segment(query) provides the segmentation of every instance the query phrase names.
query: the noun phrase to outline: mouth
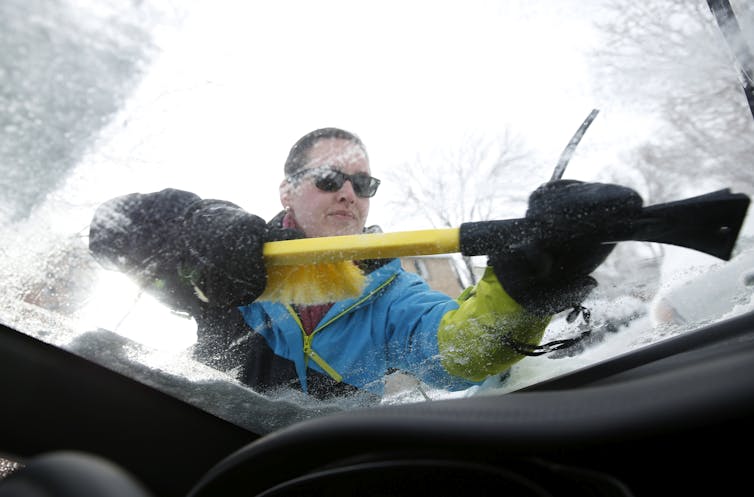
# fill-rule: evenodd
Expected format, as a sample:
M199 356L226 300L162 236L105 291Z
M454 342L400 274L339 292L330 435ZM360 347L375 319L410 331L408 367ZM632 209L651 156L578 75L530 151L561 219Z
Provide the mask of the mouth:
M355 219L356 216L351 212L349 211L337 210L339 211L333 211L328 214L329 217L332 217L338 219Z

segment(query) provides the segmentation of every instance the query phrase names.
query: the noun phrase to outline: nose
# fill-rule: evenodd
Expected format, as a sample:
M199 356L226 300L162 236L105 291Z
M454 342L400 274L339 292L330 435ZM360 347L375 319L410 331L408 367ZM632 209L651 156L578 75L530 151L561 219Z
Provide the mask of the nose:
M339 200L343 199L348 201L352 203L356 200L356 195L354 190L353 185L350 179L347 179L338 191L338 198Z

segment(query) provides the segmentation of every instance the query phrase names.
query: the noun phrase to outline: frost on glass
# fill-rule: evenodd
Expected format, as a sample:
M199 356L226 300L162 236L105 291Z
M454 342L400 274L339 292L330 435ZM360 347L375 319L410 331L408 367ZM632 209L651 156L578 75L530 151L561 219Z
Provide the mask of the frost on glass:
M98 8L86 7L75 2L61 2L8 0L0 3L0 110L0 129L4 137L0 144L0 166L4 195L1 214L12 220L22 219L52 190L59 186L94 141L99 130L109 122L133 89L154 54L149 24L144 22L145 9L118 2L101 2Z
M277 193L287 148L302 134L322 125L344 126L363 136L369 149L374 175L384 180L367 221L386 231L460 226L463 222L522 217L529 192L548 179L565 144L591 108L602 110L572 157L564 178L621 183L636 189L649 206L730 186L735 192L754 193L754 125L740 89L740 74L706 10L686 0L649 2L553 1L545 8L510 2L506 9L430 2L403 6L403 19L386 39L384 26L394 21L388 9L366 6L343 13L355 17L339 20L311 2L298 3L296 19L264 2L231 8L210 2L5 0L0 3L0 240L1 322L106 365L252 430L265 432L305 418L366 405L359 397L319 403L291 390L263 398L237 381L191 359L196 327L191 317L170 311L119 273L104 270L87 251L88 224L95 207L113 196L176 187L235 202L267 220L280 210ZM620 244L594 275L601 284L585 303L592 320L554 318L543 340L566 340L590 331L576 346L518 362L505 378L492 378L479 387L454 393L431 389L399 371L389 377L382 403L416 402L477 394L503 393L753 310L752 226L749 218L735 256L729 263L679 248L634 242ZM453 289L473 283L483 272L486 257L463 259L456 255ZM752 46L752 9L747 2L733 2ZM439 22L426 25L428 10ZM336 51L310 49L327 45Z
M3 190L0 214L3 236L2 276L4 285L3 306L21 306L13 312L4 312L3 321L18 326L32 315L43 322L31 328L41 333L69 327L67 321L86 302L97 269L86 252L85 223L74 228L61 219L72 204L64 202L56 206L56 216L41 211L51 195L64 184L87 151L95 144L99 131L107 125L131 92L154 54L149 27L143 20L144 11L133 7L119 6L118 2L103 3L97 8L85 8L76 2L10 1L0 2L0 82L0 184ZM38 308L48 312L37 313Z

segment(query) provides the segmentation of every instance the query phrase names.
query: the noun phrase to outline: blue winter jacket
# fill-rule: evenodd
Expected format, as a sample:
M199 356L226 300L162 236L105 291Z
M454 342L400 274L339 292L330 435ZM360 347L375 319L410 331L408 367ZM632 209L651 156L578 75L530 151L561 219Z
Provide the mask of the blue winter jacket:
M252 329L263 336L275 354L294 362L303 391L307 390L306 368L311 368L334 379L377 394L382 394L385 374L394 368L408 371L431 386L453 390L468 388L476 383L449 374L443 367L439 358L437 332L441 319L447 312L458 308L459 304L448 296L432 289L417 275L404 270L396 259L368 274L366 288L360 297L335 303L310 335L306 335L296 314L291 305L267 302L257 302L240 308L246 322Z

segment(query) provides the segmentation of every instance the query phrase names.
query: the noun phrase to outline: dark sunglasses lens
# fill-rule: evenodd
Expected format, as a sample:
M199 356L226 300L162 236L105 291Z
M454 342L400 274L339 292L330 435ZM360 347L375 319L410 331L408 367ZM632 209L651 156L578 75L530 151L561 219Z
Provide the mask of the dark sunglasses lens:
M327 172L318 177L315 182L315 186L321 190L329 192L338 191L343 185L347 177L342 173L338 171L327 171Z
M346 180L350 180L353 186L354 192L357 196L364 198L372 197L375 194L380 183L377 179L365 174L361 173L353 175L348 175L340 171L335 170L331 170L325 172L317 177L314 185L322 191L331 192L339 191L342 187Z
M373 196L376 192L379 182L370 176L365 174L357 174L350 177L351 181L354 187L354 191L357 196L365 198Z

